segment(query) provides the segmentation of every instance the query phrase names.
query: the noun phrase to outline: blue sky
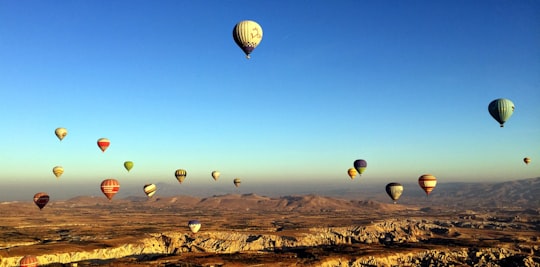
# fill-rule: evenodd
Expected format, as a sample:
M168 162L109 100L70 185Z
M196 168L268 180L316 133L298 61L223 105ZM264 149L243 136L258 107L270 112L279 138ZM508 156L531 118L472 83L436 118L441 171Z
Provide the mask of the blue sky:
M261 184L290 182L351 185L346 171L356 159L367 159L368 169L356 182L404 182L416 179L424 173L433 173L441 181L502 181L540 176L540 2L532 1L217 1L3 1L0 5L0 115L3 121L0 177L7 185L43 185L44 189L60 184L98 184L105 178L117 178L124 184L175 182L174 171L180 167L189 171L185 183L211 184L211 170L219 169L225 182L239 176L246 183ZM263 39L248 61L232 39L232 27L245 18L257 21L264 30ZM515 103L516 111L503 129L487 112L488 102L500 97L509 98ZM111 147L103 154L95 143L101 136L111 139ZM69 135L60 143L54 134L56 127L67 127ZM51 170L56 165L64 166L65 174L57 182ZM126 159L136 164L128 174L122 165ZM534 161L527 166L521 161L526 155Z

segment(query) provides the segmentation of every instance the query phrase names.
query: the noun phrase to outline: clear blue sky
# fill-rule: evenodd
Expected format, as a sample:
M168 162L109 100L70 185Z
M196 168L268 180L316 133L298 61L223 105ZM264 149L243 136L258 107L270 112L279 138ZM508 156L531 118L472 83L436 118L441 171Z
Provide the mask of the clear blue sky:
M210 171L217 169L228 184L236 176L251 184L280 183L296 181L313 184L342 183L344 187L352 186L346 172L356 158L368 160L368 170L354 182L408 182L425 173L433 173L441 181L502 181L540 176L540 1L134 1L1 1L0 6L0 115L2 119L0 177L6 186L0 187L0 196L15 186L43 185L43 191L59 184L98 184L105 178L117 178L122 184L175 183L174 171L180 167L188 171L187 183L211 184ZM265 31L263 39L248 61L232 39L232 27L245 18L257 21ZM512 99L517 110L503 128L487 113L488 102L500 97ZM98 148L95 141L102 137L110 138L111 146L104 154ZM69 135L61 143L53 133L56 127L67 127ZM52 167L62 165L66 171L58 182L52 173ZM125 160L135 161L134 169L128 174L122 167ZM521 160L527 155L534 161L527 167Z

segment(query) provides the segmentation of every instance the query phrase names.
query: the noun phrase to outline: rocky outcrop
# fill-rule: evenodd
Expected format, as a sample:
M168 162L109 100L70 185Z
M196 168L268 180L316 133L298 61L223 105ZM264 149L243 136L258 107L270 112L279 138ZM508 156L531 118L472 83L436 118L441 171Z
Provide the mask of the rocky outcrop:
M205 231L194 234L175 232L153 233L133 244L123 244L113 247L102 248L89 251L77 250L68 252L37 255L40 264L59 263L73 263L95 259L106 260L134 256L142 260L148 255L174 255L199 252L214 253L232 253L245 252L276 253L282 251L297 251L303 248L362 245L374 245L388 248L380 257L368 255L362 256L351 256L346 253L340 257L327 257L321 260L315 265L328 266L401 266L405 265L424 266L453 266L458 265L481 266L506 266L510 263L519 263L514 266L540 266L540 245L508 245L502 244L487 248L456 246L443 249L429 249L418 246L416 250L393 250L401 244L407 244L409 248L415 244L429 244L434 241L434 237L444 235L451 236L456 234L455 224L450 222L431 222L423 220L390 220L378 222L365 226L359 226L328 228L315 228L284 232L264 233L213 231ZM1 258L0 267L16 266L22 256ZM435 238L439 243L445 240ZM360 251L362 247L354 247Z

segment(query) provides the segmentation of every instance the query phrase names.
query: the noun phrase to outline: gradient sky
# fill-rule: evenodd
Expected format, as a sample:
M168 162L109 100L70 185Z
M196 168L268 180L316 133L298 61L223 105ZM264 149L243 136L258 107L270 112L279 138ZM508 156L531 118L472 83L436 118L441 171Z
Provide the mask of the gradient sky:
M0 6L0 115L2 119L0 177L6 186L0 187L0 196L21 187L21 194L33 195L35 187L43 186L42 192L59 185L96 184L96 192L102 179L117 178L122 184L175 183L174 170L182 168L188 171L187 183L203 185L213 183L209 173L214 169L221 170L223 182L231 187L234 176L253 186L294 182L316 184L341 184L345 188L371 182L411 182L424 173L432 173L441 181L506 181L540 176L540 1L176 1L1 1ZM245 18L257 21L264 30L263 39L248 61L232 39L232 27ZM487 112L488 102L501 97L514 101L516 111L503 129ZM355 159L367 159L368 170L351 184L346 172ZM95 141L102 137L110 138L111 146L104 154L98 148ZM53 133L56 127L67 127L69 135L61 143ZM56 164L64 167L65 174L57 181L51 171ZM135 167L128 174L123 167L124 160L134 161ZM522 162L526 155L534 161L528 167Z

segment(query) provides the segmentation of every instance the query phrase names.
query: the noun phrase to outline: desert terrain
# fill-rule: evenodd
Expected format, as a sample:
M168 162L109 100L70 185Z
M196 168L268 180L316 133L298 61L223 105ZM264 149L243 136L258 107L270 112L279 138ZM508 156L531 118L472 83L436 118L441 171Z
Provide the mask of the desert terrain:
M0 266L18 266L19 259L28 254L36 256L41 266L470 266L540 266L540 178L490 184L441 184L428 200L420 193L409 195L394 205L385 194L377 193L356 195L345 192L334 196L311 194L279 196L266 196L253 193L216 195L205 197L183 196L155 196L151 199L134 195L109 201L103 196L81 196L69 199L52 201L41 211L31 202L4 202L0 204ZM190 232L186 222L192 219L200 220L202 227L196 235Z

